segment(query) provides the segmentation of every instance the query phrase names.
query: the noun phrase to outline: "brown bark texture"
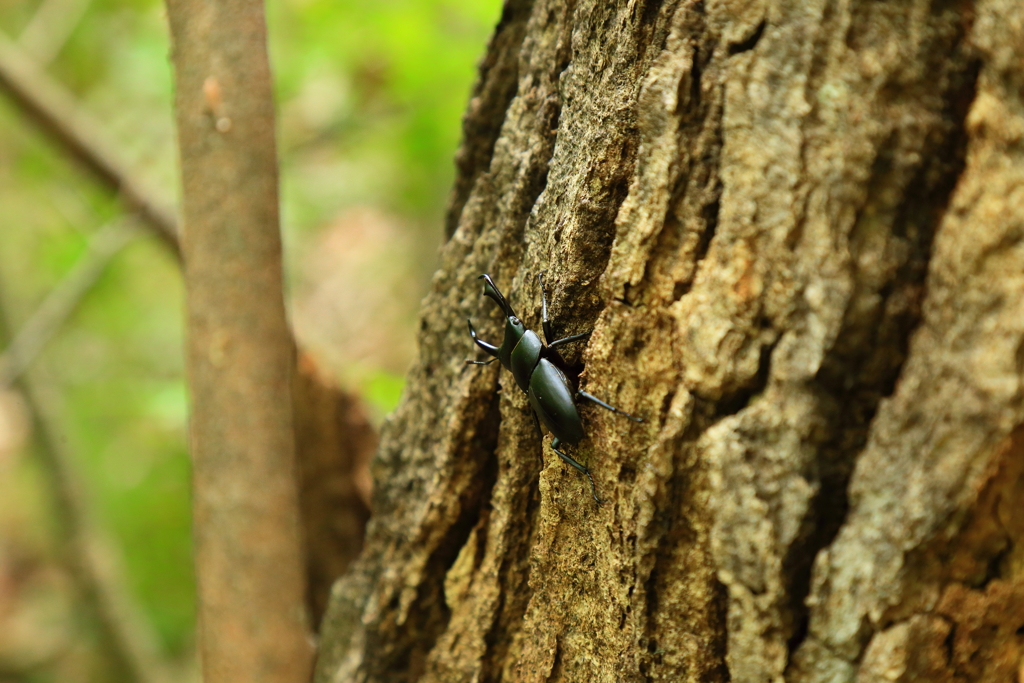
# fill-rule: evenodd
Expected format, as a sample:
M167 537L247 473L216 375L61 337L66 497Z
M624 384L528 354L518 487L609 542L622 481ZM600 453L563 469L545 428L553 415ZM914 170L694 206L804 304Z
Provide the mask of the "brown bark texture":
M263 6L261 0L168 0L177 91L175 101L182 174L183 250L188 313L188 368L191 402L190 435L193 464L193 525L199 610L199 647L204 680L222 683L291 683L308 680L312 656L306 616L306 580L298 501L292 400L295 351L287 325L283 299L273 99Z
M293 391L300 512L306 548L307 602L313 627L322 621L332 585L361 551L369 513L371 486L368 465L377 444L377 436L360 398L342 390L319 368L310 356L301 354L293 384Z
M385 426L374 465L374 511L362 557L334 589L322 635L317 681L816 681L1015 681L1024 657L1024 185L1024 6L1016 0L914 0L892 3L817 0L617 1L509 0L486 54L465 121L446 245L422 313L419 354L402 403ZM475 278L489 272L531 328L538 329L541 269L557 338L594 328L588 343L565 347L568 361L585 363L583 389L646 420L639 425L593 406L580 408L589 437L570 453L590 467L606 505L595 505L584 477L561 462L536 435L527 400L506 370L463 365L477 357L463 321L472 317L483 339L501 341L501 319Z

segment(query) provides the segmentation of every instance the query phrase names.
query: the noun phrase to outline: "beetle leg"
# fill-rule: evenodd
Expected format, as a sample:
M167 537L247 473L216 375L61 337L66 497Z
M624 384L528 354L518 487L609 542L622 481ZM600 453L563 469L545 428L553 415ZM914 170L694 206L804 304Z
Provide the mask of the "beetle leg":
M593 478L588 468L575 460L558 449L562 442L558 438L554 438L552 442L552 449L561 459L587 476L591 484L592 490L592 495L595 501L599 504L603 504L605 501L599 498L596 493L596 486Z
M548 348L554 348L560 345L580 340L585 338L592 334L593 330L589 330L589 331L567 337L548 343Z
M544 466L543 449L543 434L538 416L535 411L531 410L537 434L541 442L542 447L538 454L539 462L540 460L541 470Z
M546 299L546 294L543 282L543 274L547 271L541 271L538 275L538 281L540 286L542 299L542 325L546 342L549 348L554 348L560 345L580 340L585 338L593 332L592 330L553 341L553 334L552 327L548 318Z
M488 343L480 339L479 338L470 320L468 318L467 321L471 336L476 345L492 356L497 358L498 354L498 347Z
M582 398L597 404L613 412L618 413L636 422L643 422L643 419L632 415L610 405L590 394L580 389L576 394L577 398Z
M538 280L541 292L542 302L542 326L545 337L545 341L549 346L553 346L552 341L553 335L551 325L548 318L546 298L546 294L543 281L543 276L546 271L542 271L538 273Z
M490 364L498 360L497 358L495 358L485 361L472 360L466 359L465 364L479 365L483 365L485 366Z

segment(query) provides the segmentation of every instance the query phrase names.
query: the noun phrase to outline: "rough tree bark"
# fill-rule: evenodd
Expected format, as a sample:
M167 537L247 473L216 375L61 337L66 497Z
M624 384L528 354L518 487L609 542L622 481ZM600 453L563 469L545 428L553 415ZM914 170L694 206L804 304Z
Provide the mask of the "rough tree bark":
M446 246L421 318L420 353L402 403L386 425L374 467L374 511L363 556L333 590L317 667L317 681L996 681L1018 675L1024 643L1024 243L1024 7L1016 0L921 0L893 3L815 0L737 1L509 0L488 50L466 119ZM546 436L543 467L527 401L506 371L462 365L474 352L463 321L473 317L485 339L500 339L500 320L474 278L489 271L531 327L539 326L537 272L545 269L558 335L595 328L586 349L572 348L587 390L648 420L639 426L598 409L582 408L590 437L576 450L611 503L596 507L584 478L552 456Z

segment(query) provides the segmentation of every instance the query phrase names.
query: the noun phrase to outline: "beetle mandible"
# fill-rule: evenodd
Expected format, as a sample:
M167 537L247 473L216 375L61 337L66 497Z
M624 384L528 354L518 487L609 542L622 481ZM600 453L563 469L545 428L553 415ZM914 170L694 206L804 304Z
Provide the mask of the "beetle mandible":
M593 331L573 335L552 341L552 329L547 314L546 296L542 274L538 274L542 303L542 324L546 346L535 332L526 328L488 274L479 277L485 281L483 293L498 304L506 318L504 337L500 347L488 343L479 338L471 321L466 319L474 343L494 358L486 361L466 360L466 364L487 365L497 360L512 374L518 386L527 396L533 411L535 423L540 432L539 422L543 423L553 435L552 449L561 459L587 476L591 484L593 497L598 504L604 503L597 495L595 483L589 469L559 449L563 443L573 445L579 443L585 435L577 406L578 400L586 400L638 422L643 420L610 405L573 385L566 373L566 364L557 350L558 346L584 339Z

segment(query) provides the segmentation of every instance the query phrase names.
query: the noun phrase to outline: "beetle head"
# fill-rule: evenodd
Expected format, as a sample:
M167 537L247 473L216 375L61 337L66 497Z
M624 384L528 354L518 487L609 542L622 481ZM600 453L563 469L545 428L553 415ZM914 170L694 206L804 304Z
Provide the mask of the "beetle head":
M524 323L520 320L510 305L498 289L489 274L484 274L479 277L485 281L483 293L498 304L507 320L504 337L498 353L499 360L506 368L510 369L510 358L512 351L519 342L526 330Z

